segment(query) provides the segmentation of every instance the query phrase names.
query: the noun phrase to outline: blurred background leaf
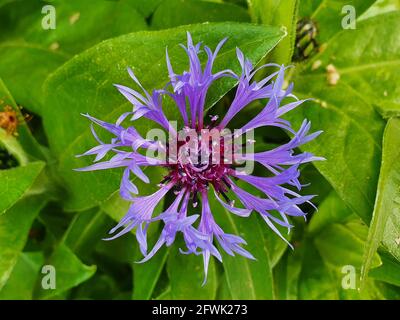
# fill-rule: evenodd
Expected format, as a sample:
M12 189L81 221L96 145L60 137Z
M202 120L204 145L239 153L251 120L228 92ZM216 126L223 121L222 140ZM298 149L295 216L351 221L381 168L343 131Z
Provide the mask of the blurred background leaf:
M44 260L42 252L30 252L26 253L21 253L17 262L6 284L0 291L0 300L28 300L32 299L33 295L33 288L39 272L43 264Z
M49 259L46 260L46 264L54 267L55 272L55 289L44 289L41 285L41 278L36 285L35 298L44 299L48 299L55 296L59 296L66 291L89 279L96 272L96 266L87 266L83 264L65 244L61 243L54 251Z
M151 25L152 29L159 29L170 28L182 25L206 22L221 22L225 21L248 22L250 21L250 17L246 9L231 3L205 1L201 0L163 0L155 11L151 20Z
M45 166L43 162L38 161L14 168L4 170L0 170L0 180L2 183L0 187L0 216L5 213L5 211L15 204L27 191L34 183L36 179Z
M45 200L39 196L31 196L23 199L14 205L13 207L0 217L0 290L4 286L11 274L18 260L27 240L30 228L34 220L43 206L45 205Z
M0 19L1 29L7 31L0 34L0 58L2 62L0 66L0 77L2 77L17 101L37 114L43 114L43 99L42 84L49 74L75 54L80 52L103 40L127 33L147 29L146 21L135 9L134 1L126 0L116 1L94 0L52 1L53 2L22 0L18 1L12 1L0 7ZM42 12L42 8L47 4L54 6L56 13L56 29L45 30L42 26L42 20L45 16ZM32 88L28 92L26 88Z
M275 63L288 65L290 64L294 49L296 33L297 14L300 0L273 0L269 1L259 0L248 0L249 8L253 22L284 27L287 35L279 44L275 50L271 54L270 60Z

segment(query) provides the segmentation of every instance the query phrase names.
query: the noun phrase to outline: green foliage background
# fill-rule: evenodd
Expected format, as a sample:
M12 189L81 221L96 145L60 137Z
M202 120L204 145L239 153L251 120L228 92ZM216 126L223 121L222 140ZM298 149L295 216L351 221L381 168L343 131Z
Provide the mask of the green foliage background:
M0 0L0 96L4 106L9 105L18 112L34 114L32 121L19 127L16 138L0 129L0 145L18 160L20 166L0 171L0 299L400 299L400 85L400 4L398 0L207 0L72 0L64 1ZM186 31L190 31L194 39L213 47L225 36L230 38L214 67L239 69L234 48L240 47L253 62L270 61L295 65L286 80L294 81L296 96L315 98L287 116L298 127L304 118L311 119L314 130L324 130L321 137L306 146L307 150L326 157L326 161L302 167L303 183L312 183L305 190L309 194L317 194L318 212L311 212L308 221L294 220L296 228L288 237L296 248L293 252L255 216L245 220L228 214L216 203L211 204L221 227L244 237L257 261L223 255L223 266L212 260L207 284L201 288L203 274L201 257L179 255L178 245L162 250L149 262L143 265L134 263L141 256L132 233L109 243L101 240L128 207L118 196L120 171L77 173L71 169L87 165L90 160L74 158L94 144L87 122L79 113L87 113L111 122L131 107L111 84L116 83L131 85L125 68L131 65L146 89L161 88L168 80L165 62L166 45L177 72L187 67L186 57L178 45L185 42ZM319 50L303 62L292 62L297 20L308 17L316 23ZM215 112L223 112L230 94L221 99L235 84L229 81L213 86L206 105ZM42 266L46 264L53 265L58 273L56 290L42 290ZM57 25L56 30L43 30L41 9L47 3L56 7ZM343 5L355 6L357 18L356 30L342 30ZM282 133L264 129L257 133L257 143L279 143L286 138ZM355 266L357 289L344 289L343 266ZM147 172L153 183L138 186L142 194L151 194L163 173L155 169ZM328 84L326 70L329 64L334 64L340 75L340 81L334 86ZM144 132L152 126L147 121L137 121L138 130ZM177 118L176 108L166 106L169 118ZM261 105L254 105L245 112L254 113Z

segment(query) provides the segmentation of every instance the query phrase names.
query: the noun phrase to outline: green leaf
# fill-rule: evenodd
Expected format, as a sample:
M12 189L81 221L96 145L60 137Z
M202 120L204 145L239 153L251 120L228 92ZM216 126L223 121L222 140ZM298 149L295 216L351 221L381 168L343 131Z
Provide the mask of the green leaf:
M44 261L43 254L42 252L28 252L26 253L21 253L21 254L6 284L0 291L0 300L31 300L36 279Z
M273 269L275 294L276 299L281 300L296 300L298 297L299 278L301 272L303 255L304 253L303 246L299 246L301 247L296 247L294 251L288 250L282 258L278 263Z
M308 226L308 232L312 234L317 234L323 230L331 224L338 223L342 223L354 216L352 212L338 196L335 192L331 192L329 196L324 200L318 208L318 210L312 217L310 222Z
M155 287L167 260L168 254L168 249L163 246L157 253L150 261L141 264L137 263L132 263L133 273L133 299L142 300L146 300L150 299L153 293ZM143 258L139 251L140 250L136 250L135 261L139 261ZM159 234L154 234L152 243L158 239Z
M287 118L292 121L295 127L300 127L301 122L305 119L311 120L313 130L323 130L323 134L316 139L304 146L305 150L326 158L326 161L320 161L313 163L316 167L350 208L362 218L367 224L371 218L376 190L381 153L381 139L384 127L384 122L361 94L340 81L336 86L328 86L324 75L305 74L294 79L296 94L300 97L314 98L315 100L307 103L288 114Z
M52 297L57 296L72 288L89 279L96 272L96 266L88 266L83 264L65 244L60 244L55 250L46 262L47 265L51 265L55 268L56 276L56 289L43 289L41 285L41 279L39 279L34 296L40 299L48 299Z
M109 226L109 220L104 212L96 208L95 209L78 213L75 216L63 238L66 245L76 254L80 257L87 257L92 252L99 241L106 236Z
M0 10L1 21L7 24L6 30L15 30L9 34L5 32L2 38L8 41L0 44L0 75L3 79L18 102L32 111L41 115L43 99L42 85L47 76L59 66L70 58L70 54L78 53L102 40L127 33L147 29L146 24L142 16L137 13L133 5L128 1L113 1L95 0L54 1L50 3L56 8L56 29L42 29L42 20L45 15L40 13L44 3L33 1L25 0L9 3ZM14 28L9 28L10 24ZM27 86L31 90L26 90Z
M398 0L377 0L367 11L363 13L359 19L359 20L366 19L370 18L377 15L393 11L396 11L400 10L400 1Z
M107 259L106 264L111 264L121 263L130 265L136 260L134 255L137 247L137 240L131 232L115 239L111 241L99 241L95 249L96 250L94 254L97 256L98 254ZM101 238L105 238L109 237L108 233ZM115 224L109 223L109 228ZM105 262L100 257L101 262ZM131 284L130 279L127 283ZM128 276L131 277L131 275Z
M170 290L171 299L200 300L212 300L216 297L218 281L214 259L211 257L208 272L208 276L206 284L202 286L204 278L203 262L202 255L197 256L192 254L190 255L183 255L178 250L179 247L184 248L177 243L175 243L173 248L170 250L167 261L167 271L170 282L171 292Z
M226 21L249 22L250 18L247 10L239 6L228 3L220 3L198 0L164 0L158 7L153 16L151 26L155 29L162 29L174 27L181 25L191 24L205 22L221 22Z
M370 270L368 275L372 278L378 280L400 287L400 275L399 271L400 267L400 263L394 259L391 255L385 252L380 252L380 256L382 260L382 265L376 268Z
M163 0L134 0L133 2L132 0L132 5L134 5L137 11L145 17L147 18L150 17L158 6Z
M326 264L334 268L340 268L345 265L351 265L358 269L361 269L363 259L362 258L365 244L367 241L368 229L357 216L353 214L349 208L345 206L344 202L334 193L333 193L323 201L320 206L318 211L314 214L309 225L308 232L312 236L316 246ZM378 256L375 252L372 256L372 262L376 267L381 263ZM336 241L340 238L340 242Z
M43 162L38 161L26 164L25 166L21 166L10 169L0 170L0 179L1 183L0 190L0 216L5 213L5 211L14 205L28 190L34 183L36 179L42 171L45 165Z
M154 299L157 300L172 300L171 289L169 286L167 289Z
M43 99L42 86L43 82L50 73L67 60L69 56L34 44L15 42L7 42L5 43L0 43L0 75L18 103L27 108L31 111L38 114L42 114L41 105Z
M301 0L299 8L299 17L304 18L306 17L312 19L318 25L318 34L317 38L320 44L325 42L338 32L342 30L342 18L345 17L345 13L342 13L342 8L346 5L352 5L355 9L357 17L361 16L376 0L354 0L350 1L346 0L337 0L333 1L325 0Z
M220 283L218 290L217 298L215 299L222 300L232 300L232 297L226 277L223 277L222 282L223 283Z
M282 36L279 29L271 27L229 23L196 25L155 32L140 32L119 37L102 43L69 61L49 78L46 85L47 101L47 108L44 120L52 151L60 157L59 171L68 193L66 210L80 210L94 206L106 198L118 188L120 177L119 170L109 170L102 172L76 173L71 169L85 166L90 163L90 159L75 159L75 155L83 152L93 146L95 142L90 132L88 121L79 114L87 112L96 117L108 121L114 121L124 112L133 109L111 84L116 83L133 86L125 67L131 66L146 89L161 88L169 81L164 61L166 45L175 71L180 72L187 67L187 58L179 43L186 42L186 31L190 31L195 41L201 41L213 48L223 38L227 35L230 39L215 62L215 70L231 67L237 71L239 66L236 62L235 47L240 46L253 62L257 62L270 50L275 46ZM230 81L220 81L215 84L209 94L210 106L215 102L235 84ZM137 121L134 126L142 133L155 126L149 121ZM179 119L177 108L164 108L169 119ZM65 130L65 123L69 123L68 130ZM200 60L205 61L204 53Z
M262 228L268 228L262 221L258 220L255 214L246 219L240 218L228 212L214 199L210 197L210 205L217 222L226 233L231 233L242 237L248 243L245 247L257 260L251 260L239 255L231 256L227 254L223 254L223 265L228 286L233 299L273 299L273 288L272 269L270 260L268 242L264 241L264 236ZM272 233L272 229L266 231Z
M361 293L357 289L358 282L356 281L354 288L347 288L343 287L342 282L348 273L341 272L342 270L332 266L329 261L325 261L321 251L317 250L311 241L308 240L302 243L304 252L302 266L298 284L299 288L299 299L312 300L336 300L340 299L349 300L381 299L384 298L377 288L375 283L371 281L368 284L368 289ZM344 266L350 259L346 256L342 256ZM354 275L354 280L358 280L358 269ZM335 241L338 243L337 239L341 239L339 233ZM348 256L352 256L352 252L348 252Z
M362 274L362 278L364 281L372 264L372 258L382 241L384 246L400 261L400 250L399 246L396 242L400 237L399 219L400 213L400 165L399 161L400 153L400 120L395 118L389 120L386 127L383 139L383 149L382 162L379 179L377 195L373 215L369 231L367 245L365 251L365 255Z
M306 67L306 74L312 75L312 79L321 78L326 74L326 66L333 64L340 76L339 82L355 91L360 93L360 97L375 107L385 117L400 115L400 90L397 84L400 72L400 42L395 32L387 32L387 30L398 30L400 26L400 11L377 16L358 23L356 30L343 30L329 41L325 50L314 58ZM318 60L321 65L317 70L311 71L314 62Z
M340 282L336 282L334 276L330 270L326 268L321 257L315 247L308 241L302 243L303 249L304 251L301 271L299 276L298 291L298 299L303 300L330 300L339 299L339 290Z
M97 273L87 281L74 290L72 295L67 298L73 300L121 300L126 298L121 296L121 292L119 287L114 278L108 274L101 273Z
M39 43L45 47L49 47L56 42L58 46L57 50L73 54L80 52L102 41L120 35L146 29L148 28L144 19L135 9L135 5L128 0L113 1L95 0L71 0L67 1L57 0L52 2L57 14L56 29L52 30L46 30L42 28L41 21L44 15L38 15L37 19L29 29L25 29L24 39L30 43Z
M0 217L0 289L4 286L10 276L24 246L27 240L29 231L32 223L45 203L44 199L37 196L33 196L31 197L26 197L17 203L5 214Z
M288 65L290 63L293 54L296 35L296 31L297 13L300 0L274 0L270 1L258 0L248 0L250 13L252 17L252 21L256 23L260 23L285 27L287 35L279 44L276 49L272 52L270 60L275 63Z
M306 237L306 241L301 241L300 246L304 248L306 253L303 258L302 275L299 284L302 299L357 299L372 298L380 294L372 280L366 283L366 290L360 293L356 290L360 286L359 277L363 260L363 254L368 232L366 225L362 223L360 219L349 210L342 201L335 193L331 193L321 204L318 211L314 215L311 220ZM354 288L345 289L342 284L345 276L349 274L343 269L346 265L354 267ZM382 263L379 257L376 253L373 257L373 265L377 266ZM320 287L316 284L319 280L321 282Z
M314 238L315 245L319 252L325 263L335 268L340 269L346 265L351 265L360 270L363 262L363 256L365 241L367 239L360 238L360 234L355 233L349 225L343 225L334 223L326 227L319 235ZM376 267L380 265L381 263L379 256L375 253L372 258L372 265Z

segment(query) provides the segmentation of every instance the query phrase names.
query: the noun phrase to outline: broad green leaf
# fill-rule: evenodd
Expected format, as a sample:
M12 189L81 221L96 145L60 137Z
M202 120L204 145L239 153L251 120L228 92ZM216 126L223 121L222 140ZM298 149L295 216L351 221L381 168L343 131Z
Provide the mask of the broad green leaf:
M385 283L386 282L375 282L375 285L384 298L381 299L390 300L400 300L400 292L399 287Z
M69 55L53 51L44 47L33 44L18 42L7 42L5 43L0 43L0 76L8 87L17 102L24 107L35 113L41 114L41 103L43 99L42 85L47 76L54 70L68 59Z
M174 27L181 25L191 24L205 22L221 22L226 21L249 22L250 18L247 10L239 6L233 4L220 2L222 3L199 0L164 0L158 7L152 18L151 26L155 29L162 29Z
M222 282L223 283L220 283L218 290L217 299L220 300L232 300L232 296L229 287L226 277L223 277Z
M302 244L296 247L294 251L288 250L282 258L274 268L273 270L275 294L275 298L279 300L296 300L298 297L299 281L302 265L304 250L303 251L304 246Z
M400 275L399 271L400 267L400 263L394 259L391 255L385 252L380 252L380 256L382 260L382 265L377 268L371 269L368 274L371 278L385 282L400 287Z
M163 0L131 0L130 2L134 5L137 11L145 17L147 18L152 15L155 10Z
M211 257L208 272L208 276L206 284L202 286L204 278L203 261L202 256L190 255L182 255L177 248L182 247L176 242L170 251L167 260L167 271L170 283L171 290L170 293L171 299L200 300L211 300L215 299L217 291L218 281L214 258Z
M73 53L79 52L105 39L139 30L143 30L147 28L145 20L137 11L136 0L109 1L105 0L72 0L66 1L54 0L49 3L42 1L18 0L20 1L12 1L0 8L0 26L3 31L0 37L0 41L23 41L27 43L36 44L58 51ZM54 6L56 17L55 29L44 28L42 23L47 23L50 16L49 11L42 13L43 6L48 5Z
M127 299L125 297L121 297L121 292L119 287L115 280L111 275L97 272L96 274L73 291L72 295L67 298L73 300L118 300Z
M397 11L400 10L400 1L398 0L377 0L370 8L359 17L359 20L366 19L370 18L377 15L393 11Z
M26 165L4 170L0 170L0 179L1 183L0 190L0 216L8 209L14 205L28 190L34 183L36 179L42 171L45 165L44 163L39 161L26 164Z
M335 192L331 192L331 193L321 204L318 208L318 211L313 215L311 220L308 226L308 231L312 234L316 234L320 232L330 225L334 223L342 223L352 217L354 218L352 212L338 196Z
M43 264L44 260L42 252L29 252L25 253L21 253L17 262L6 284L0 291L0 300L31 300L35 283L39 272Z
M299 299L304 300L337 300L342 299L349 300L356 299L354 300L376 299L380 299L384 298L377 288L374 282L369 281L367 290L361 293L357 290L358 282L358 273L354 274L355 287L343 287L342 282L346 280L344 278L348 273L336 268L332 268L329 262L325 261L320 250L319 252L311 241L306 241L302 244L305 246L302 267L298 285L299 287ZM346 256L342 263L347 264L349 260ZM348 252L350 257L352 253ZM340 241L334 240L338 243Z
M381 153L381 142L384 126L384 122L375 110L361 94L341 81L335 86L328 86L324 75L303 74L294 79L296 94L302 98L314 98L315 100L307 103L288 114L287 118L298 128L303 120L307 119L311 121L313 131L323 130L323 134L313 141L301 147L305 150L326 158L328 160L315 162L314 165L332 186L345 203L367 223L371 218L376 190Z
M201 41L212 48L227 35L230 39L215 62L215 71L230 67L238 71L235 48L240 47L253 62L257 62L275 46L282 36L280 29L272 27L230 23L196 25L155 32L141 32L127 35L103 42L71 60L49 78L46 85L47 103L46 115L44 121L52 150L60 159L59 170L68 193L66 209L72 210L89 208L104 200L118 188L121 174L118 169L104 172L76 173L71 169L85 166L90 163L90 159L75 159L75 155L84 152L95 144L89 128L89 122L79 113L87 113L106 121L115 121L122 113L133 109L121 94L111 84L116 83L133 86L133 83L126 71L126 66L131 66L146 89L163 88L168 81L165 60L165 49L168 45L169 54L176 72L180 72L187 68L187 58L179 43L186 42L186 31L190 31L195 41ZM211 105L233 86L232 81L219 81L213 87L209 96ZM134 123L138 130L146 134L147 130L155 126L149 121L138 121ZM170 120L179 119L177 107L164 108ZM204 63L204 52L201 59ZM69 124L66 131L65 123Z
M167 289L154 299L157 300L172 300L171 289L169 286Z
M135 257L135 253L138 245L135 237L131 232L111 241L99 241L96 246L95 250L95 255L99 254L104 257L111 263L122 263L128 266L132 264L132 262L136 261ZM108 233L103 235L102 239L109 237ZM110 228L115 225L112 223L110 223ZM127 283L132 284L130 279ZM131 268L129 268L129 273L131 273ZM131 276L129 275L129 280Z
M400 261L400 249L396 239L400 239L399 217L400 215L400 164L399 160L400 156L400 119L393 118L388 121L383 138L383 151L381 168L374 211L369 231L367 245L365 251L365 257L363 267L362 278L364 281L372 264L372 258L382 241L385 247Z
M46 262L47 265L51 265L55 268L56 276L56 289L44 289L41 285L41 279L38 280L34 297L41 299L48 299L52 297L57 296L89 279L96 272L96 266L88 266L82 263L65 244L61 243L54 251L51 256Z
M87 257L92 252L99 241L106 236L109 227L109 220L104 212L95 208L95 209L76 214L67 231L64 236L65 244L76 254L80 257Z
M296 36L297 13L300 0L274 0L270 1L260 0L248 0L249 8L253 22L286 27L287 36L280 43L274 51L272 52L270 60L275 63L288 65L291 62Z
M334 193L333 193L324 200L311 220L308 231L313 237L314 243L325 263L330 267L338 269L345 265L351 265L358 269L361 269L363 258L364 247L367 240L368 233L368 229L362 221L348 209L340 198ZM375 252L372 256L372 262L375 267L381 264L379 257Z
M307 237L307 241L302 243L306 246L306 250L311 256L304 256L302 271L304 275L301 280L300 285L304 291L301 299L307 299L307 294L315 295L316 299L348 299L371 298L379 294L373 281L366 282L366 290L361 293L356 290L360 287L359 276L363 260L364 247L367 239L368 230L361 220L348 209L340 198L335 193L331 193L321 204L318 211L314 214L309 225ZM347 274L354 280L354 288L350 288L346 289L342 284ZM322 287L326 286L326 291L319 291L317 286L308 277L318 279L316 278L321 277ZM376 253L373 257L373 265L378 266L382 263ZM349 266L354 268L354 275L349 275L346 268ZM311 268L313 270L303 270Z
M385 117L400 115L400 90L397 84L400 72L400 36L395 32L389 30L398 30L400 26L400 11L377 16L358 23L356 30L343 30L329 41L325 50L314 58L307 66L305 72L314 79L326 77L326 68L329 64L333 64L340 76L339 83L360 93L360 98L372 105ZM316 70L311 70L316 60L321 66Z
M43 99L42 85L47 76L59 66L70 58L70 54L78 53L102 40L130 32L146 29L146 24L142 16L137 13L134 7L129 1L82 0L66 1L54 1L50 4L56 8L56 29L42 29L42 20L45 16L40 11L45 4L38 1L23 0L12 2L0 9L1 21L7 25L5 30L12 31L3 33L2 39L8 41L0 44L0 75L18 102L32 111L41 115Z
M231 233L242 237L248 244L244 248L250 252L257 260L251 260L239 255L231 256L227 254L223 254L223 264L225 276L233 299L273 299L273 288L272 269L270 260L268 242L264 241L264 236L262 228L269 228L266 224L259 220L255 214L246 219L235 216L231 213L227 212L216 200L210 199L211 210L216 218L217 222L226 233ZM272 233L272 229L266 231Z
M298 291L298 299L303 300L320 300L318 299L328 300L339 299L339 290L340 282L336 283L334 276L330 270L326 268L321 257L315 247L308 240L302 243L304 252L301 271L299 276Z
M52 44L57 43L57 50L74 54L82 51L98 43L103 40L135 31L148 29L146 23L142 16L138 14L132 1L126 0L115 1L95 0L71 0L67 1L57 0L52 2L57 14L56 29L52 30L43 30L41 23L43 16L38 10L37 15L37 20L28 30L27 28L23 38L30 43L39 43L45 47L50 47Z
M17 203L5 214L0 217L0 289L4 286L10 276L24 246L27 240L29 231L32 223L45 203L45 200L39 196L33 196L31 197L26 197Z
M342 19L345 17L346 13L342 13L343 7L346 5L350 5L354 7L356 14L356 18L362 15L376 0L333 0L301 0L299 8L299 18L310 18L318 25L318 34L317 38L320 44L325 42L330 39L333 35L342 30Z
M315 245L324 261L328 265L339 270L344 266L349 265L353 266L358 270L362 268L364 247L366 239L360 238L360 235L352 230L351 225L343 225L334 223L328 226L314 239ZM372 265L376 267L381 264L379 257L376 253L372 258Z

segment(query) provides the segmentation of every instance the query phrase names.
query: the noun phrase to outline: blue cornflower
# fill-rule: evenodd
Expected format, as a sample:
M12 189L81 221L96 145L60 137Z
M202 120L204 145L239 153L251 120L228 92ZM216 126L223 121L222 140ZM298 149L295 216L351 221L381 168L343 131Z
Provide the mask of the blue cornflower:
M216 244L230 255L238 254L253 260L254 256L242 247L247 243L240 236L226 233L215 220L209 205L210 197L215 197L224 208L241 217L247 217L252 213L259 214L269 227L286 242L277 227L293 228L287 216L306 216L299 206L311 200L313 196L302 196L293 189L301 190L299 164L323 159L306 152L296 154L295 149L317 137L321 132L309 133L311 123L305 119L298 131L294 130L290 122L281 118L284 114L301 105L305 100L299 100L292 94L293 84L283 89L285 67L268 63L256 69L238 48L237 55L241 68L241 74L236 74L231 69L213 73L213 64L226 39L222 40L214 51L204 45L207 61L203 69L199 57L201 43L194 45L188 32L186 46L182 46L189 58L189 70L179 74L175 74L167 51L166 58L170 81L165 89L155 90L150 94L142 86L130 68L128 74L140 88L142 93L122 85L116 85L117 89L133 106L132 111L122 114L115 124L102 121L85 114L92 122L111 133L113 137L109 143L102 142L91 125L91 130L99 144L82 155L96 155L95 164L79 170L88 171L118 168L124 168L120 188L121 197L131 202L128 212L110 232L113 236L108 239L114 239L136 228L136 237L141 251L144 256L142 262L149 260L163 245L171 246L178 234L182 234L186 248L179 251L184 254L203 255L205 275L206 279L210 256L223 260ZM233 140L257 128L271 126L282 128L293 136L289 142L273 149L262 152L239 152ZM205 121L205 102L208 90L215 80L227 77L237 79L236 93L230 106L220 122L217 116L211 116L211 121ZM161 180L158 191L148 196L136 196L139 191L132 181L132 174L146 183L150 181L141 168L161 165L169 171ZM193 144L185 140L179 140L180 134L167 118L162 109L162 96L171 96L182 116L183 127L181 132L193 132L200 139ZM227 126L235 115L250 103L261 99L267 99L265 107L234 134L226 133ZM168 142L153 141L142 137L131 123L143 117L155 122L170 134ZM265 167L266 176L260 177L238 170L236 164L245 161L256 162ZM148 226L155 221L163 222L163 227L158 240L152 248L148 248L147 237ZM159 215L154 216L154 209L167 194L175 195L174 202ZM201 135L205 129L213 130L221 135L212 143L203 143ZM260 81L254 81L255 72L268 67L278 69ZM263 196L253 195L237 185L238 179L257 188ZM233 150L232 161L226 161L227 149ZM188 214L189 203L195 208L196 214ZM148 156L149 151L157 153L166 157ZM131 121L128 127L121 125L129 117ZM113 154L109 160L100 162L107 154ZM217 152L213 149L215 141L218 146ZM235 207L235 197L241 205ZM178 141L173 148L171 141Z

